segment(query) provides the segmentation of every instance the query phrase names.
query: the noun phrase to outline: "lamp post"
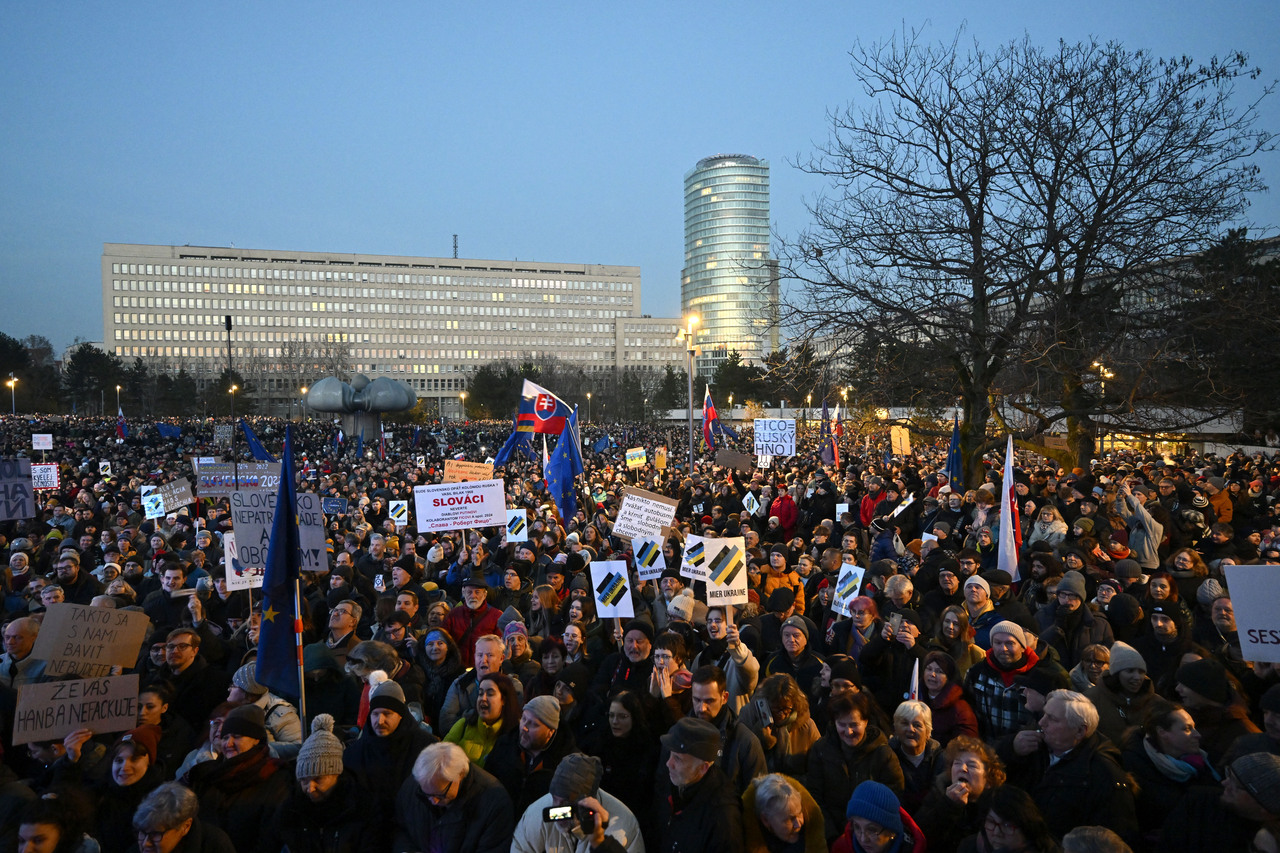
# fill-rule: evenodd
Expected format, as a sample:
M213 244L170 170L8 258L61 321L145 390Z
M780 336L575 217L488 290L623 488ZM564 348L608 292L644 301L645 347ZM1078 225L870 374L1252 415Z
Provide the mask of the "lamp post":
M300 422L305 421L305 400L308 389L305 385L301 387L301 395L299 403Z
M592 393L587 391L586 396L588 404L588 413L587 422L590 423L591 421L591 407Z
M647 404L647 398L642 398L641 423L645 422L645 416Z
M18 381L14 374L10 372L10 378L6 383L11 391L11 414L16 415L16 386Z
M460 397L462 409L462 413L463 419L465 422L466 416L465 402L467 397L467 392L464 391L460 393Z
M688 469L691 476L693 468L694 439L693 414L693 361L695 353L694 336L694 327L700 321L696 315L690 315L686 320L686 328L680 331L685 340L687 352L688 400Z
M733 418L733 395L732 393L727 396L728 404L728 419L731 425Z
M1100 380L1100 405L1105 405L1106 389L1106 380L1115 376L1114 372L1111 371L1102 363L1096 360L1092 362L1092 366L1097 373ZM1100 447L1105 453L1105 430L1100 437Z
M809 409L811 405L812 397L812 393L806 394L806 406L803 417L806 426L807 428L809 417Z
M122 413L121 404L120 394L122 385L117 384L115 387L116 392L117 406L118 414Z

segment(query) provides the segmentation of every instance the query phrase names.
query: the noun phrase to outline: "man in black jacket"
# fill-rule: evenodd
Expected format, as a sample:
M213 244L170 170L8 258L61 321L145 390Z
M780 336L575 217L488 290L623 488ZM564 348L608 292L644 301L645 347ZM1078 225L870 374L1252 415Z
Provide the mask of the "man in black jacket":
M740 801L733 787L716 764L721 752L720 732L711 723L687 717L678 721L660 740L669 753L665 773L659 773L655 810L659 853L683 853L690 850L699 853L735 853L743 849L743 831Z
M405 781L396 798L395 813L396 830L392 850L400 853L429 850L450 853L508 853L515 825L512 803L500 782L478 765L468 760L462 749L455 744L442 742L427 747L415 760L412 777Z

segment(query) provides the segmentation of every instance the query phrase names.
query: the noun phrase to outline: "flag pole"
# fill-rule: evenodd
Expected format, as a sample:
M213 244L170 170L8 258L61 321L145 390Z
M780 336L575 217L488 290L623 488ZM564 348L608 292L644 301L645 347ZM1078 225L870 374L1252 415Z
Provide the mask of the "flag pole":
M303 624L301 614L301 603L302 599L300 579L295 579L294 583L295 587L294 605L295 613L294 625L295 633L297 662L299 685L299 711L305 731L308 729L305 693L305 680L303 644Z

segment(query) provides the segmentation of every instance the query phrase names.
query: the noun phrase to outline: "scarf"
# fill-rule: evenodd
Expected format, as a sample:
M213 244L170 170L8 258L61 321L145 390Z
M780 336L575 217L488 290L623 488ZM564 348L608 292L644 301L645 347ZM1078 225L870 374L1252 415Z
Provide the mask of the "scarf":
M1143 745L1148 757L1162 775L1176 782L1187 783L1206 769L1215 781L1219 781L1220 777L1208 761L1208 757L1204 750L1200 750L1198 754L1189 754L1179 759L1160 752L1151 742L1150 738L1143 738Z

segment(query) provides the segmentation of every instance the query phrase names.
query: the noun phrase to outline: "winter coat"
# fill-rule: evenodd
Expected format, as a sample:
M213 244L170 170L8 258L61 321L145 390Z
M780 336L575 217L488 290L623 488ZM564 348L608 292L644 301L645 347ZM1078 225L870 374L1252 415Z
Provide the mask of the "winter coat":
M973 709L964 697L960 684L949 682L936 697L930 696L927 690L921 691L920 699L928 705L932 713L933 725L932 735L943 747L957 736L965 735L977 738L979 731L978 721Z
M916 814L915 818L927 841L929 853L951 853L957 849L963 839L982 830L991 794L994 789L989 786L976 798L963 805L955 802L945 794L950 782L949 774L944 772L939 774Z
M1056 602L1049 602L1035 614L1040 639L1056 650L1064 667L1070 669L1080 662L1084 649L1093 644L1100 644L1109 648L1115 640L1110 624L1103 615L1094 613L1088 606L1082 603L1078 609L1070 613L1060 612Z
M95 827L92 834L99 842L103 853L124 853L135 838L132 822L133 815L143 798L165 780L159 765L151 765L140 780L130 786L120 786L110 777L98 787L97 794Z
M1098 711L1099 717L1098 731L1118 747L1124 745L1126 732L1133 727L1141 727L1148 711L1156 697L1153 684L1149 678L1145 678L1137 696L1131 696L1121 689L1115 676L1108 673L1103 675L1098 684L1089 689L1085 694Z
M1128 544L1132 559L1138 562L1144 571L1149 571L1160 567L1159 549L1164 533L1164 529L1135 497L1118 494L1114 504L1117 514L1125 520L1129 529Z
M190 829L186 835L178 841L172 853L239 853L226 833L209 822L198 819L193 821ZM130 853L136 853L139 848L135 840L129 848ZM136 834L131 829L130 838L136 838Z
M1260 733L1260 729L1248 718L1246 709L1238 705L1208 706L1194 709L1191 713L1197 728L1202 737L1201 747L1215 767L1222 768L1224 758L1237 738L1243 735Z
M985 660L971 668L965 678L964 691L967 697L971 698L983 739L992 740L1020 730L1033 720L1032 716L1023 705L1021 694L1013 682L1015 676L1039 666L1048 666L1048 662L1042 662L1034 650L1028 649L1019 663L1009 669L1004 668L996 662L993 652L988 651Z
M937 775L945 769L945 751L938 741L932 738L927 741L917 764L905 752L896 736L889 739L889 744L898 760L904 779L904 789L899 798L902 805L909 811L913 812L918 809L932 787Z
M760 742L769 772L779 772L801 777L807 764L807 754L820 737L820 732L809 714L800 715L790 726L780 726L776 724L771 728L772 738L763 737L764 721L754 703L748 703L739 716L739 721L748 727Z
M885 784L900 796L904 789L903 772L885 736L874 726L868 725L861 743L852 748L846 747L834 733L823 736L808 754L807 770L804 779L807 788L819 805L826 820L828 842L837 836L843 824L846 807L855 788L864 781L873 780Z
M778 841L763 824L756 803L757 783L753 782L742 796L744 841L746 853L770 853L777 848ZM784 777L799 793L802 812L804 818L801 839L803 853L827 853L828 843L824 831L822 811L812 795L795 779Z
M544 822L543 810L553 805L551 795L547 794L533 802L522 814L516 826L510 849L512 853L599 853L591 847L590 839L571 833L570 827L577 825L572 822ZM610 817L605 838L615 840L625 851L642 851L644 847L637 818L625 804L602 786L596 796Z
M414 851L431 851L435 853L508 853L515 827L514 808L500 782L472 761L467 773L458 785L458 792L453 802L444 808L433 807L414 777L406 779L396 797L395 812L395 834L391 849L395 853L410 853Z
M726 675L727 689L730 695L730 704L734 711L739 711L747 703L757 687L760 674L760 664L746 644L741 642L734 648L729 648L726 641L711 641L695 656L691 671L696 670L700 665L709 664L719 665Z
M1181 797L1195 786L1217 784L1218 780L1205 755L1200 767L1180 759L1160 753L1140 729L1133 729L1126 738L1121 755L1122 766L1133 778L1137 786L1136 808L1140 829L1145 836L1158 832Z
M294 783L292 775L286 767L269 755L267 744L261 742L247 752L230 759L222 758L196 765L189 773L189 785L199 798L201 818L224 830L240 853L257 850L268 853L263 831L287 797Z
M574 736L568 727L562 725L555 732L548 746L538 755L535 763L530 766L525 750L519 745L519 727L501 735L484 762L485 769L501 782L512 800L516 813L522 814L530 803L548 793L552 775L566 754L578 751Z
M859 661L865 688L872 691L881 708L893 709L908 696L912 677L918 663L921 673L924 668L925 647L918 636L916 641L909 649L896 639L886 641L881 633L870 639Z
M402 719L400 724L387 738L375 735L371 722L367 722L358 739L347 743L343 757L344 765L347 771L353 773L362 786L372 792L379 802L390 802L396 795L405 779L410 776L414 762L423 749L439 740L410 717Z
M646 731L634 728L626 738L615 738L606 725L598 736L586 742L584 751L599 758L604 766L600 787L610 792L628 807L642 826L648 829L652 813L655 778L657 773L667 774L665 768L659 769L659 741Z
M378 853L387 849L389 841L388 801L377 798L348 771L341 776L335 788L323 802L313 803L297 785L292 786L289 797L279 807L274 818L270 850L288 849L291 853Z
M649 840L657 842L652 847L658 853L740 853L743 848L741 802L733 788L718 767L712 766L701 779L681 790L672 785L667 771L659 773L657 790L654 802L655 830Z
M442 627L449 633L459 648L462 661L474 661L475 643L480 637L491 634L498 634L497 625L503 611L485 603L474 611L464 605L452 608L446 618Z

